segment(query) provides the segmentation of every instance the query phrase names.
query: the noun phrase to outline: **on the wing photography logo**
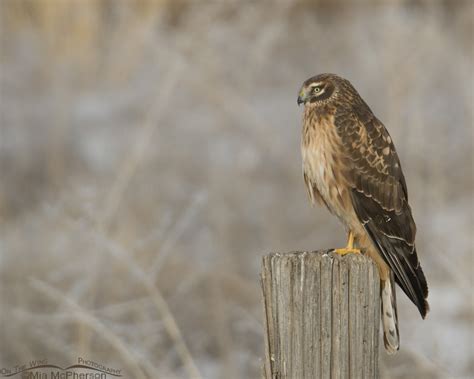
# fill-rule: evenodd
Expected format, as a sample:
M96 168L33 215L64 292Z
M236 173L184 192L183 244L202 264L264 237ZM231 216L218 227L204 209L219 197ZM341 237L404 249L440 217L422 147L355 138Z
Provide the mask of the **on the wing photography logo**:
M97 362L79 357L77 363L64 367L55 364L51 364L47 359L33 360L27 363L17 365L10 367L0 367L0 377L6 377L28 379L104 379L118 377L122 377L121 369L109 367Z

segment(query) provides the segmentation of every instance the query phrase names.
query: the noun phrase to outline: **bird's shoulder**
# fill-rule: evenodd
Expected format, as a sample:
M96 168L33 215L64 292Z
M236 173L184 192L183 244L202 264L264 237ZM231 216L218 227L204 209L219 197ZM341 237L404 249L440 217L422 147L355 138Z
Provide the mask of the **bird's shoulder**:
M406 184L399 158L391 136L383 124L372 112L366 104L362 102L352 107L341 108L335 115L335 122L336 130L341 139L349 167L347 174L352 184L359 191L376 199L386 207L399 209L403 206L403 202L408 200Z

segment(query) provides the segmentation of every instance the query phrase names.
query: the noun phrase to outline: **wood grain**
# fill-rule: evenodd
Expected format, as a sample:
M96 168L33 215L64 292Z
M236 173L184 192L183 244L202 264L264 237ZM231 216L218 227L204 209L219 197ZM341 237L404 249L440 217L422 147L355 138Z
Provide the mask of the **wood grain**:
M378 378L378 354L380 311L379 277L377 268L371 259L359 254L350 254L343 257L330 251L273 253L263 257L261 276L264 304L265 326L265 350L264 375L266 379L305 378Z

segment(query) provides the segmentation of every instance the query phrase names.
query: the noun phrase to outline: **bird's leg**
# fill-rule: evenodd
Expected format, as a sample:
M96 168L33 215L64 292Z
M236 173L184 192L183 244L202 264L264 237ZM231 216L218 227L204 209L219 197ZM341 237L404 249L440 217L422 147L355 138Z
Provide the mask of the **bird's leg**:
M344 255L351 253L359 254L361 253L360 249L354 248L354 235L352 231L349 231L347 245L345 248L335 249L334 250L337 254Z

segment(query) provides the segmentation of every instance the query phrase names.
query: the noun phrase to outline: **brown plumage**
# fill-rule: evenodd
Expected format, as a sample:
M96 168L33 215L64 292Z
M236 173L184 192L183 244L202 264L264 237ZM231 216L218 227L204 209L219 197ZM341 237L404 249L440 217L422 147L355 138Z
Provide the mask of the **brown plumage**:
M305 103L302 136L302 151L304 179L312 202L323 204L340 219L354 240L355 244L375 260L379 268L381 281L382 314L385 348L393 354L399 347L394 279L417 307L423 319L430 308L426 300L428 293L427 283L419 262L415 246L416 227L408 201L407 186L392 139L382 123L377 119L349 81L332 74L321 74L305 81L299 94L298 104ZM352 246L352 238L347 249L337 249L343 253L357 251Z

